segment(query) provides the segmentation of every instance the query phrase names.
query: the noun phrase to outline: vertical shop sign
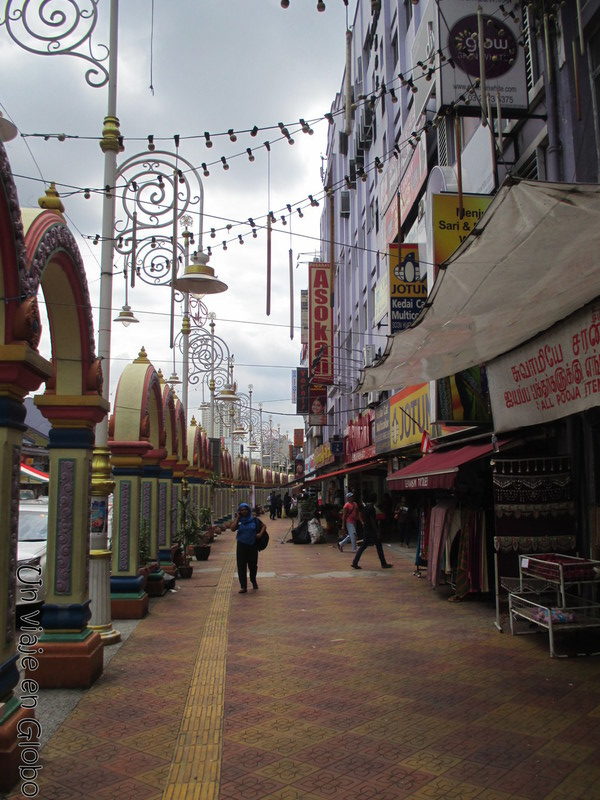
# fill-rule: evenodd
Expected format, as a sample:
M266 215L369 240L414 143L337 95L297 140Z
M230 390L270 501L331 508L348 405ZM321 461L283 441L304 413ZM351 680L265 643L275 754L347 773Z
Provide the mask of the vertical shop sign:
M300 294L301 308L301 344L308 344L308 290L301 290Z
M309 322L309 346L308 359L310 374L322 384L333 384L333 293L331 264L322 262L309 262L308 312Z
M309 414L309 383L308 368L304 367L300 367L296 369L297 376L296 399L296 413L302 415Z
M421 312L427 300L427 288L426 269L421 270L419 259L419 246L414 244L391 244L389 252L390 310L391 334L408 328Z
M304 443L304 429L300 428L301 429L294 429L293 434L294 447L298 448L302 448Z
M375 446L376 454L386 453L391 450L390 441L390 425L389 400L385 400L374 410L373 437Z
M297 372L295 368L291 372L291 402L296 404L297 396Z

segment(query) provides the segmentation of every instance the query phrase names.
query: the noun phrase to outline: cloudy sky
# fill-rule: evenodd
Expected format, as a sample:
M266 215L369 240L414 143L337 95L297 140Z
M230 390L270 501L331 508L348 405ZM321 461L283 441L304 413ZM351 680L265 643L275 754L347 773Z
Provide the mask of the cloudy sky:
M302 424L302 419L276 412L290 412L290 369L299 362L299 329L293 341L289 337L288 248L293 248L296 288L295 319L299 323L299 289L306 286L306 262L319 247L319 208L305 209L303 221L294 215L291 241L288 228L279 221L273 236L273 294L271 317L265 315L266 235L229 243L225 252L219 242L249 233L249 225L219 231L213 240L209 228L222 229L227 222L262 217L269 211L300 203L321 191L321 156L325 150L327 121L314 124L314 135L297 133L292 147L286 141L272 142L270 156L270 182L266 148L259 145L279 138L279 131L260 131L256 137L241 133L234 144L227 136L214 138L213 148L207 148L203 134L271 126L323 117L340 87L344 63L346 9L342 0L326 0L326 12L316 12L316 0L292 0L285 11L278 0L155 0L153 27L150 0L121 1L119 33L118 112L126 147L122 160L145 150L147 134L154 134L158 148L174 151L174 134L180 134L180 154L202 172L200 164L218 161L204 180L204 244L213 248L210 264L231 289L208 300L209 309L217 314L216 334L225 339L235 357L237 382L243 391L252 382L255 398L285 433ZM6 145L23 207L35 206L47 180L79 187L102 187L104 163L98 142L107 101L107 90L90 88L84 80L85 62L68 56L39 57L20 48L0 25L0 109L15 122L22 134L64 133L92 139L18 138ZM169 289L137 285L128 300L141 323L127 328L113 327L111 377L112 391L124 366L145 346L153 363L169 376L173 359L169 346ZM88 201L78 192L64 198L67 216L86 264L94 314L97 322L100 248L87 239L101 232L101 201L93 195ZM109 0L99 0L99 23L93 38L97 44L107 43ZM124 302L122 275L115 274L113 297L114 317ZM190 412L201 402L199 390L190 391ZM258 148L251 164L244 151ZM231 164L227 172L221 167L221 155ZM122 260L115 258L115 266L122 270ZM69 195L69 189L58 187L61 194ZM176 368L182 374L179 353Z

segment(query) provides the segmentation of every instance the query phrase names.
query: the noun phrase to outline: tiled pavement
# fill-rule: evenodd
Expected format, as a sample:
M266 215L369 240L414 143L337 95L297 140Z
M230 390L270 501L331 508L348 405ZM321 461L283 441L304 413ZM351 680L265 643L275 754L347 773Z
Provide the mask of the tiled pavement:
M513 637L495 631L492 608L479 602L447 603L445 596L414 577L407 551L394 553L395 569L382 571L372 548L363 555L361 571L350 570L350 555L328 546L278 544L287 523L270 521L271 545L260 557L259 591L238 595L233 562L233 534L225 534L215 544L209 562L196 564L193 580L181 583L180 591L159 600L110 663L100 681L86 693L43 750L42 800L187 800L193 798L231 800L397 800L600 800L600 659L549 659L545 636Z

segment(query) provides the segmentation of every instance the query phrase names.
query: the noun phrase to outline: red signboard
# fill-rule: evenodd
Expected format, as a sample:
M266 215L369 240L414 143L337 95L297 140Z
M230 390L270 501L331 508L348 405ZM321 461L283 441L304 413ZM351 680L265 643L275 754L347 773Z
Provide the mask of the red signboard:
M316 378L320 384L333 384L333 276L330 264L321 262L309 262L309 347L308 360L310 376Z
M345 462L354 462L363 460L374 457L376 453L372 435L373 413L371 410L350 421L346 429L345 442Z
M294 429L293 433L294 443L294 447L302 448L304 443L304 428Z

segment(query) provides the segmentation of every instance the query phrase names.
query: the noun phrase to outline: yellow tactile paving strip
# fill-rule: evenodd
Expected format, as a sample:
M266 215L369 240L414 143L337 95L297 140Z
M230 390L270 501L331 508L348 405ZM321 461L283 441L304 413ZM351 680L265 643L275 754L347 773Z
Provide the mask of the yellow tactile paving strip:
M162 800L216 800L219 796L222 749L222 740L226 661L230 597L235 564L235 553L233 549L224 561L221 575L198 647L197 656L175 750Z

